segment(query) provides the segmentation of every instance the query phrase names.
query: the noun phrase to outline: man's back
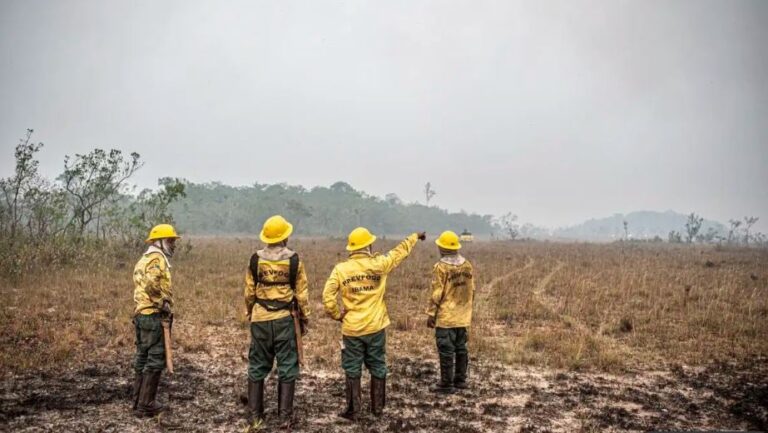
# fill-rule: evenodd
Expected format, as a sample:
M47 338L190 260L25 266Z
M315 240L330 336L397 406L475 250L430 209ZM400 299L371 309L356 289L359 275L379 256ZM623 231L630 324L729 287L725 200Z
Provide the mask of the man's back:
M336 265L327 281L323 296L323 301L327 311L335 318L339 317L338 307L336 303L337 294L341 291L341 299L346 315L343 320L342 333L348 336L359 336L374 333L387 327L390 323L384 298L388 273L395 269L410 253L418 239L415 233L404 240L394 248L385 254L381 255L374 255L366 251L353 252L347 260Z
M470 326L472 315L472 306L475 287L472 264L462 256L444 256L434 267L435 279L436 284L440 284L442 288L437 315L437 326L446 328L463 327Z

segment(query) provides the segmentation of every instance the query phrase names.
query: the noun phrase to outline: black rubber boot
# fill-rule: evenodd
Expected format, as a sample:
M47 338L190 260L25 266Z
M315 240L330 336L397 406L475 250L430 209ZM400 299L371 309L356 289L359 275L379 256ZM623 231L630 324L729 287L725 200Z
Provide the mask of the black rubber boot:
M290 428L293 414L293 404L295 389L295 381L289 382L284 382L280 381L278 387L278 415L280 419L282 428Z
M361 404L361 378L352 378L348 376L346 378L346 398L347 406L345 411L339 414L339 416L353 421L357 420L357 418L360 412Z
M133 405L131 409L136 410L138 407L139 396L143 379L143 374L137 372L134 379L133 384L132 391L132 395Z
M453 393L454 364L454 360L452 356L444 356L440 355L440 380L436 386L432 390L439 393Z
M154 416L166 410L166 407L156 401L157 392L161 375L161 371L153 371L155 372L144 373L140 390L137 411L137 415L147 417Z
M455 373L453 382L453 386L458 389L467 389L468 387L467 381L468 375L468 354L457 354L456 356Z
M262 421L264 418L264 405L263 401L264 395L264 379L257 381L248 380L248 391L247 404L249 415L249 423L251 424Z
M376 416L381 416L386 403L386 379L379 379L372 376L370 385L371 407L372 413Z

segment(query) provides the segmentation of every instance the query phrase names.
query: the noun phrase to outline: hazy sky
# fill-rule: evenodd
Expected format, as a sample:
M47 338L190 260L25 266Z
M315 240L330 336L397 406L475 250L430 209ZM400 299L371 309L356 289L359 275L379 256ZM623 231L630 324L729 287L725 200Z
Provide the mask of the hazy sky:
M3 1L0 11L0 176L11 173L13 148L28 127L36 130L34 138L47 144L41 155L43 173L53 176L61 171L64 156L100 147L139 152L147 163L135 179L141 186L154 186L158 177L169 176L239 185L282 182L312 186L343 180L374 195L395 192L406 201L421 200L424 182L431 181L438 193L433 201L442 207L497 214L512 210L523 220L549 226L577 223L584 219L637 210L695 211L717 220L758 214L764 231L768 221L768 1L569 1L557 2L413 1L56 1Z

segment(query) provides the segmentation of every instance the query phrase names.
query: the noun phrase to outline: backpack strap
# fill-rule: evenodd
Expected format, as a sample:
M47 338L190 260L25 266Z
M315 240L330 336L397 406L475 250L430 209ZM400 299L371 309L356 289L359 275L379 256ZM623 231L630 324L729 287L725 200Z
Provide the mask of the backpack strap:
M296 289L297 278L299 263L299 257L296 252L294 255L289 258L289 282L292 290L295 295Z
M260 281L259 280L258 266L259 262L259 257L257 253L254 253L251 258L250 261L249 267L252 277L254 281L254 285L258 285Z

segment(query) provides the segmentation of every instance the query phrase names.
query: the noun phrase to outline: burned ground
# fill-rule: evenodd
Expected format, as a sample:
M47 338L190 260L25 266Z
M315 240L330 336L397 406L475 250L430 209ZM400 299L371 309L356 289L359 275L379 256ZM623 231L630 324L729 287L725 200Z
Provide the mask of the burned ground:
M679 367L668 371L632 371L620 375L591 372L557 371L535 367L510 367L471 359L471 388L451 395L438 395L428 391L438 375L436 361L393 357L391 361L386 415L378 419L367 413L367 393L363 397L365 415L355 424L335 416L343 407L343 377L341 371L303 371L297 390L294 431L318 431L413 432L434 431L464 433L505 431L516 432L630 431L707 428L765 430L768 426L768 360L762 357L747 364L715 364L700 368ZM209 354L180 356L177 373L164 376L160 397L172 407L172 411L152 419L136 419L130 411L130 366L126 364L99 364L80 369L65 370L58 374L16 375L3 382L0 391L0 421L3 431L26 432L49 431L137 431L242 432L245 428L245 409L239 398L245 386L243 361L232 357L225 363L212 363ZM266 386L267 422L264 432L276 427L276 379L270 376Z

